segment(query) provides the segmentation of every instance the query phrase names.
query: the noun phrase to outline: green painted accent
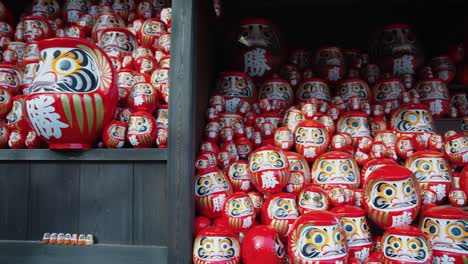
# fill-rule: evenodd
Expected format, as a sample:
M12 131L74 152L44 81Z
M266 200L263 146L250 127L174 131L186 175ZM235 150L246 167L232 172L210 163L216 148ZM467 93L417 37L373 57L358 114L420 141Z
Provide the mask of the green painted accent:
M463 258L463 262L464 264L468 264L468 257L464 256L461 258Z
M96 109L96 127L97 131L100 131L102 129L104 113L104 107L102 99L100 95L98 94L94 94L95 103Z
M93 108L92 101L91 97L89 95L85 94L84 96L84 100L87 117L88 129L88 133L89 135L93 132L92 131L94 120L94 112Z
M70 102L68 96L67 96L64 94L61 95L61 100L64 111L68 122L71 128L72 126L73 128L73 115L72 117Z
M81 98L76 94L75 94L71 97L73 97L73 101L74 105L75 113L76 114L81 136L83 133L83 109L81 103Z

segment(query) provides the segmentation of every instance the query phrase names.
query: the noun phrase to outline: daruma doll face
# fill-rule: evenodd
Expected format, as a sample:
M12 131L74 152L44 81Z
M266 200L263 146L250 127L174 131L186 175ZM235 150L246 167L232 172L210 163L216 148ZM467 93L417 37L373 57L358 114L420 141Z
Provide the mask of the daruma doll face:
M56 38L39 42L40 58L37 74L31 85L31 93L26 99L26 110L31 126L41 138L50 144L49 148L87 148L96 140L104 125L109 122L115 112L118 96L118 91L115 81L115 71L109 58L102 49L91 43L80 39L64 38Z

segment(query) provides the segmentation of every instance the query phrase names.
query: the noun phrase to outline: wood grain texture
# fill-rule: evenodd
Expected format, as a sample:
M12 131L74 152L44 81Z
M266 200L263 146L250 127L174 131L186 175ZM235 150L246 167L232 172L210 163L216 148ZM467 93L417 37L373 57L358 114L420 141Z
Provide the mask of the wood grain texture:
M167 149L159 149L149 148L147 149L101 149L79 150L62 150L60 151L44 149L19 149L15 150L11 149L4 149L0 150L0 160L11 160L15 161L22 160L47 161L93 161L97 160L106 161L163 161L167 160Z
M0 241L0 263L5 264L81 264L85 263L96 264L147 264L152 263L163 264L167 263L167 247L132 246L112 245L105 245L99 244L91 246L76 246L54 245L44 245L38 242L10 241Z
M196 11L198 0L172 0L172 27L170 85L171 89L169 121L169 135L168 176L167 188L168 192L168 201L170 205L168 230L170 237L168 244L169 249L168 256L168 263L191 263L191 254L194 210L193 205L193 193L192 182L194 170L195 146L194 130L195 126L194 117L197 91L194 85L194 42L194 16Z
M29 162L1 162L0 165L0 239L17 240L23 240L27 239L28 204L29 174Z
M134 173L134 224L133 228L135 245L167 245L169 232L168 225L168 211L167 190L167 162L149 163L135 162Z
M133 244L133 162L112 162L100 163L96 162L90 163L81 163L79 189L80 193L79 210L79 232L94 235L100 243L119 244Z
M77 232L78 228L79 210L79 193L80 171L80 163L72 162L35 162L30 164L30 185L29 206L28 229L28 240L41 240L44 232Z
M460 118L453 119L451 118L443 118L441 119L434 119L434 125L436 129L437 133L441 134L443 135L446 131L450 130L454 130L458 132L461 132L461 127L462 119Z

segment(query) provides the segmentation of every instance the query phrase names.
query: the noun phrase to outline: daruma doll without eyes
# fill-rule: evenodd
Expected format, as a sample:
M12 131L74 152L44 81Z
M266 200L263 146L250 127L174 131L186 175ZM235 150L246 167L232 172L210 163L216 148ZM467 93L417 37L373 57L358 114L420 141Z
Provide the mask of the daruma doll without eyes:
M117 105L118 95L118 89L116 83L116 73L109 58L104 51L94 44L84 40L71 38L56 38L42 41L38 43L41 59L36 77L31 85L31 93L26 98L25 108L31 126L40 137L46 141L51 149L83 149L90 148L100 135L103 128L112 118Z

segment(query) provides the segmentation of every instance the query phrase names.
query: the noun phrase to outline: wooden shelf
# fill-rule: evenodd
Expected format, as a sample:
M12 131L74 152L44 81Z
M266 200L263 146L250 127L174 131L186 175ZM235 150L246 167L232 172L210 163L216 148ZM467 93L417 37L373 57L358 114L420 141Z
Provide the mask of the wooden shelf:
M167 263L167 247L149 246L137 246L98 244L90 246L54 245L45 245L40 242L30 241L10 241L0 240L0 263L5 264L31 263L40 264L44 263L51 264L61 264L65 263L70 264L96 263L103 264L109 263L116 264L128 264Z
M0 160L19 161L17 160L46 161L167 161L168 151L167 149L161 149L149 148L147 149L101 149L79 150L62 150L36 149L4 149L0 150Z

